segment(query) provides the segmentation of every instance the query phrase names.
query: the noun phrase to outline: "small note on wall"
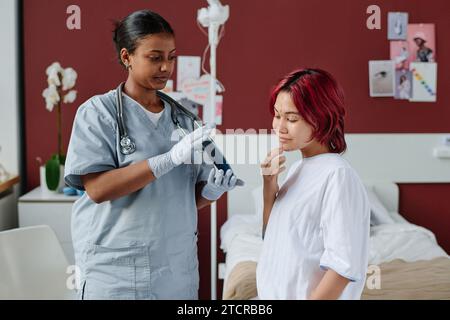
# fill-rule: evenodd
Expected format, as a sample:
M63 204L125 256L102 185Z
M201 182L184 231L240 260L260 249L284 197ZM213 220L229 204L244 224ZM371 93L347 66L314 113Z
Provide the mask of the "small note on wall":
M198 56L179 56L177 60L177 85L176 90L181 91L182 86L184 81L191 78L196 79L200 77L201 62L201 58Z
M223 104L223 96L221 95L216 95L216 115L215 124L218 125L222 125Z
M199 104L204 105L207 103L209 95L210 87L210 75L205 74L198 78L186 78L183 83L178 89L185 94L188 99Z
M418 102L435 102L437 97L437 63L412 62L410 65L410 70L412 74L413 87L412 90L412 97L409 101Z

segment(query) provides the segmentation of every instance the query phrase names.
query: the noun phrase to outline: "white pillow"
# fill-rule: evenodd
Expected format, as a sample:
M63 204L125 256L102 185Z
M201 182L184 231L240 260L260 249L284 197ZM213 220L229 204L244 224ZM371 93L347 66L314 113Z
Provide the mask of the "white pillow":
M411 223L407 220L401 215L397 212L391 211L389 211L389 214L393 220L397 223L401 223L408 224Z
M367 193L370 205L370 209L371 213L370 218L370 224L373 226L383 224L392 224L396 222L391 216L388 211L384 206L374 191L370 188L366 188Z

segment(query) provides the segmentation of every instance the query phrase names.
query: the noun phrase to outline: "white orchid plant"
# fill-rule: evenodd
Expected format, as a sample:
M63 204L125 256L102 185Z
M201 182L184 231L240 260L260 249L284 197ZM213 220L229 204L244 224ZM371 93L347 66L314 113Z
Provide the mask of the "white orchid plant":
M47 187L51 190L57 190L60 179L60 165L64 165L65 161L65 155L62 146L61 123L61 103L70 103L74 102L77 96L77 91L73 89L75 85L77 77L77 72L72 68L62 68L59 62L53 62L46 70L48 86L41 95L45 98L46 108L51 113L56 106L57 112L58 144L58 153L52 155L51 159L46 162L46 177Z

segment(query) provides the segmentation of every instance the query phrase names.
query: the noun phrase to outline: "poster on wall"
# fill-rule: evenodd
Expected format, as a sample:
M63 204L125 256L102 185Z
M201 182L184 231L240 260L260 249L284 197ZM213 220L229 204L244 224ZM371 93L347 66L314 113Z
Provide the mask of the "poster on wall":
M409 45L407 41L390 41L390 59L394 61L395 63L395 68L399 70L409 70Z
M400 99L407 100L411 99L412 95L412 73L408 70L400 69L402 70L396 70L395 75L395 99Z
M205 74L198 78L187 78L179 89L183 92L188 99L202 105L206 104L208 100L210 88L210 82L211 82L209 74Z
M409 59L408 57L409 62L436 62L435 32L435 24L409 24L408 29Z
M395 75L395 66L394 61L390 60L376 60L372 61L369 61L369 77L370 97L394 97Z
M199 56L179 56L177 60L177 85L176 90L181 91L183 83L186 79L197 79L200 77L201 59Z
M389 12L388 15L388 39L391 40L406 40L407 38L408 20L408 13L402 12Z
M428 63L414 62L410 64L410 70L412 74L412 96L410 101L415 102L435 102L437 97L437 91L436 93L437 83L437 63Z

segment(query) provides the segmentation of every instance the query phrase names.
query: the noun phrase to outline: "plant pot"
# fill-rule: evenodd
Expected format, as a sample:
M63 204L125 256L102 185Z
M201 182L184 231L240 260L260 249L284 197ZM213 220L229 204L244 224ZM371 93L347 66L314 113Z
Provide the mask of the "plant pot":
M58 186L56 190L49 190L47 185L46 178L46 170L45 166L40 166L40 183L41 189L43 193L62 193L64 186L65 188L64 175L64 165L60 165L60 173Z

